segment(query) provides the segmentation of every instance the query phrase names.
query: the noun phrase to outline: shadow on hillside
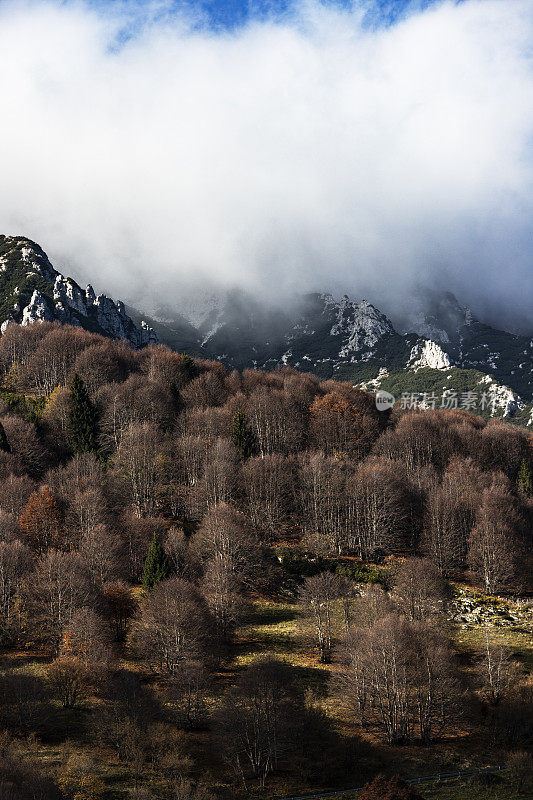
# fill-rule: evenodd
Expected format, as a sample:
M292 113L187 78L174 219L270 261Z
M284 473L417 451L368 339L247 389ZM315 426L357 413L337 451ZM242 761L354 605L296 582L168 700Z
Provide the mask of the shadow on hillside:
M274 606L256 607L249 610L244 616L243 621L243 625L273 625L293 621L300 616L299 612L295 609L286 607Z

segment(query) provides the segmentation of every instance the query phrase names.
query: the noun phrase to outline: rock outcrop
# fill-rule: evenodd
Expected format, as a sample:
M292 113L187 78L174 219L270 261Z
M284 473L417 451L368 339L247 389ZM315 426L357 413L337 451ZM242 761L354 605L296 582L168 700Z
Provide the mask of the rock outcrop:
M426 367L440 370L449 368L452 363L447 353L434 341L428 339L419 341L416 345L413 346L407 366L411 369L417 370Z
M126 312L122 301L115 302L104 294L97 295L89 284L84 291L72 278L63 276L53 267L45 253L38 245L23 237L0 236L0 329L2 333L12 324L28 325L38 322L59 322L85 328L114 339L126 339L135 349L159 341L156 332L145 322L137 326Z

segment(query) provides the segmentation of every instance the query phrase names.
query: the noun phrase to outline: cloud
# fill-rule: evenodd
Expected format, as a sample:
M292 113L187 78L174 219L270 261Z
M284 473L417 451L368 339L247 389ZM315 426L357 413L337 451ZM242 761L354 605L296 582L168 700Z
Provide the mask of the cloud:
M341 8L306 1L282 17L264 17L232 31L211 30L190 14L170 13L171 3L120 3L96 8L82 3L0 3L0 231L27 235L40 242L62 269L125 299L179 301L185 285L240 285L277 300L295 291L317 289L365 296L388 311L405 305L416 289L450 289L479 312L518 328L531 327L533 172L533 9L530 0L466 0L459 4L444 2L410 14L388 27L368 25L369 3Z

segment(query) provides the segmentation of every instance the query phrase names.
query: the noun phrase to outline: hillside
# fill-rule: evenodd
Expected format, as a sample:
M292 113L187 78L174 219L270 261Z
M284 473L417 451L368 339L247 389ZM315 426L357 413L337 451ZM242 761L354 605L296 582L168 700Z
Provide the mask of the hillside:
M160 340L175 350L221 361L229 367L272 369L285 365L313 373L323 379L334 378L372 389L380 388L392 392L400 403L423 404L424 395L435 395L437 407L464 408L485 417L506 418L520 424L533 425L533 340L492 328L479 322L448 293L429 304L426 312L413 322L416 332L398 333L390 319L367 300L357 302L345 296L338 302L329 294L305 294L289 309L274 309L241 292L228 292L218 297L188 298L181 314L166 308L155 319L94 292L90 284L83 291L76 282L58 272L40 247L24 237L0 237L0 325L2 331L15 322L24 326L37 321L59 321L113 338L125 339L137 348Z
M410 778L502 766L502 774L423 785L420 794L432 800L463 800L473 793L493 800L524 800L531 795L532 619L531 615L533 458L530 432L495 419L486 421L463 410L377 410L373 396L351 385L292 369L231 371L219 362L193 359L156 344L137 349L83 329L44 321L38 325L9 325L0 340L0 718L1 729L0 794L11 800L219 800L285 797L364 785L380 774Z
M428 306L428 312L413 322L417 331L400 333L380 310L365 300L357 302L345 296L338 302L325 293L304 296L289 310L269 310L252 297L234 291L215 302L213 298L206 302L204 314L196 312L187 319L187 309L172 318L168 309L163 317L149 318L161 341L178 350L185 349L200 356L218 359L235 368L257 367L269 370L284 364L312 372L323 379L334 378L365 386L394 386L399 398L402 392L435 392L441 397L446 390L479 393L478 413L484 416L503 416L528 424L531 415L533 395L533 339L492 328L476 320L468 309L461 307L453 295L447 294ZM483 392L495 395L489 403L480 403Z

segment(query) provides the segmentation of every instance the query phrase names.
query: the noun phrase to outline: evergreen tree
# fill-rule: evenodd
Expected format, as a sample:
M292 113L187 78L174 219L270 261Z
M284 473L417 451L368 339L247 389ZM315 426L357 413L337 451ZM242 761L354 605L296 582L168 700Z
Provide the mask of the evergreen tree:
M527 496L533 496L533 472L531 467L524 457L522 460L517 480L519 490Z
M197 367L194 360L186 353L182 353L182 362L186 376L187 380L190 381L197 377L198 373Z
M8 453L11 452L11 448L9 444L5 430L1 422L0 423L0 450Z
M245 416L242 411L238 411L235 415L233 420L232 439L236 447L245 459L255 454L257 450L257 444L255 434L248 424Z
M144 567L142 583L145 590L150 591L159 583L167 577L169 572L169 564L165 552L158 539L157 534L154 534L146 559Z
M97 441L98 425L98 416L96 407L92 402L83 381L77 373L73 377L70 387L69 425L71 442L74 452L91 452L96 453L98 449Z

